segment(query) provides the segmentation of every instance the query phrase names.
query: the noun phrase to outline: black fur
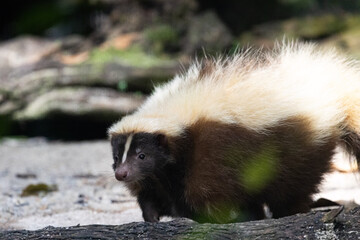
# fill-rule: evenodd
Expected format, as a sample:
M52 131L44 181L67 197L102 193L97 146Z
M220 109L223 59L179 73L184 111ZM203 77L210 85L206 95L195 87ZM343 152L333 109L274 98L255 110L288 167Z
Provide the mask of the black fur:
M184 175L185 173L183 161L180 159L175 160L170 153L169 145L165 136L161 134L136 133L133 137L127 156L125 163L121 163L125 143L128 136L122 135L118 135L112 138L112 145L114 161L113 167L115 172L126 164L130 165L130 173L136 175L132 177L130 182L125 182L132 191L136 191L137 199L143 213L143 217L145 221L154 222L158 221L160 216L181 216L190 217L190 211L185 203L183 194L184 190ZM139 154L146 154L144 159L138 158ZM134 181L139 189L132 189Z

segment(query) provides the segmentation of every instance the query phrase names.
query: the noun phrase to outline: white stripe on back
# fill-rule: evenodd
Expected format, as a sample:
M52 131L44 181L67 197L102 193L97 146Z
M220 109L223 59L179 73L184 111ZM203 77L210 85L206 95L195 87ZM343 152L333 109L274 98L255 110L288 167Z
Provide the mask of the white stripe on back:
M134 134L130 134L127 139L125 144L124 151L122 158L122 162L123 164L126 160L128 151L130 147L132 140Z

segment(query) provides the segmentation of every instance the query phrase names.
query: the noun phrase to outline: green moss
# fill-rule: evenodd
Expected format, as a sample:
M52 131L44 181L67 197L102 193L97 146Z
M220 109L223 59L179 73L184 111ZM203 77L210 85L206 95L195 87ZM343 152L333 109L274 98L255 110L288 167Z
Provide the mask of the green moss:
M101 64L108 62L116 61L130 66L147 68L162 65L168 63L169 59L165 57L160 57L153 55L145 53L140 47L133 47L126 50L119 50L111 48L104 50L96 48L91 51L90 56L86 63Z
M169 48L173 48L179 41L179 36L177 31L172 27L168 25L164 24L165 25L160 25L149 28L145 30L144 35L145 33L145 38L148 43L150 47L156 54L160 54L164 52Z
M44 195L50 192L58 190L57 185L48 185L44 183L41 183L37 184L31 184L24 188L21 194L22 197L32 196L36 195L34 196Z

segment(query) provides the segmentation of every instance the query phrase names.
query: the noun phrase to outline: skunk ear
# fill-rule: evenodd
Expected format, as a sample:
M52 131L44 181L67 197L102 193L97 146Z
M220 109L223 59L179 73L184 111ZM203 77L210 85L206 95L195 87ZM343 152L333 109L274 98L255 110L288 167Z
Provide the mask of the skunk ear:
M157 143L158 141L159 146L166 147L167 147L167 142L168 144L167 137L163 134L158 134L156 137Z

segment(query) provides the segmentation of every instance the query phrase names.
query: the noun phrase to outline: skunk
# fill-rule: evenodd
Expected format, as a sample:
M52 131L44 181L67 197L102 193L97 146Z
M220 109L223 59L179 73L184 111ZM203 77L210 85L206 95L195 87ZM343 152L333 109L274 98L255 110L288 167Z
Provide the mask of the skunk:
M331 160L336 146L341 146L360 162L360 70L358 64L340 55L334 50L325 50L311 44L288 43L279 45L272 51L241 51L231 57L196 61L187 72L177 76L165 85L158 87L142 106L134 113L125 117L110 127L108 132L111 142L114 162L113 167L116 179L125 183L132 194L137 197L145 221L157 222L161 216L187 217L200 222L226 223L264 218L264 205L268 206L274 218L309 211L313 195L326 172L330 171Z

